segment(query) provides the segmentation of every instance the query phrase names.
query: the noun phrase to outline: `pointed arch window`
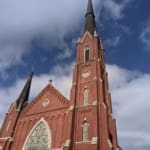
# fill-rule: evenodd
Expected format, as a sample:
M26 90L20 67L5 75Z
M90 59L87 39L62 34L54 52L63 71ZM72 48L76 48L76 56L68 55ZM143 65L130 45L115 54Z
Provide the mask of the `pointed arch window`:
M84 54L84 58L85 62L89 61L89 52L90 54L89 46L86 46Z
M49 145L50 147L50 141L49 132L47 128L47 127L44 122L40 122L34 129L31 133L27 139L26 144L25 142L24 149L22 150L48 150L50 149Z
M82 126L83 128L83 140L84 142L88 141L88 134L89 126L88 122L84 122Z
M85 107L87 104L88 106L88 98L89 92L88 94L88 89L85 89L84 92L83 96L84 102Z

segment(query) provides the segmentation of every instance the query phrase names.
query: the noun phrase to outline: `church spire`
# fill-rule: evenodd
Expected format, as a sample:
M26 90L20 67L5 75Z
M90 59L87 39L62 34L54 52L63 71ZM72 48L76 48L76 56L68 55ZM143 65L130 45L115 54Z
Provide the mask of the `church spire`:
M87 31L89 31L91 35L94 35L95 27L96 29L95 17L93 7L92 0L88 0L88 3L87 12L85 16L86 18L85 24L84 33Z
M33 75L33 72L31 72L27 81L20 95L17 100L17 110L21 110L24 106L28 100L29 98L30 89Z

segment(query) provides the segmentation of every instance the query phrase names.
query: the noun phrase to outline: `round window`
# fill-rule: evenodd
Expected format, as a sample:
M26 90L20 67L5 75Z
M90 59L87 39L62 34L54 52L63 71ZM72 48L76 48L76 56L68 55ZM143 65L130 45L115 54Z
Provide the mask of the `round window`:
M44 101L43 99L42 106L44 107L48 106L50 102L49 99L45 99Z

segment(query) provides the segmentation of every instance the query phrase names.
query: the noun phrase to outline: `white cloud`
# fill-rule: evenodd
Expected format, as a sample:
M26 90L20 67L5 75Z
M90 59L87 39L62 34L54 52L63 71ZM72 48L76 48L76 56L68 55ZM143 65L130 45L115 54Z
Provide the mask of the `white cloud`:
M128 149L130 150L134 149L139 150L141 149L146 150L148 146L150 149L150 141L149 126L150 122L149 118L150 108L149 110L150 102L150 91L149 93L150 85L150 74L143 74L136 71L130 71L119 67L115 65L108 65L107 67L109 74L110 87L112 95L112 100L114 105L114 109L115 115L117 119L117 123L119 139L121 145L124 149Z
M67 58L70 58L72 56L73 52L74 51L70 48L68 47L62 51L56 56L55 60L63 60Z
M48 0L40 1L42 0L14 0L12 1L0 1L0 48L1 52L0 59L0 72L4 71L4 70L9 68L14 65L18 64L22 62L22 57L26 54L30 52L32 48L33 41L37 40L39 45L44 47L50 46L54 46L63 49L67 48L64 41L64 37L72 32L75 32L79 25L85 13L86 7L84 0L76 1L78 0L63 0L63 2L59 0L52 1Z
M116 37L106 39L104 42L104 45L106 45L110 47L114 47L118 45L120 41L120 36L116 36Z
M102 0L102 6L103 6L105 10L104 11L108 14L105 16L110 16L113 18L111 19L117 20L123 18L121 17L125 17L124 16L123 12L126 7L132 0L124 0L120 2L118 2L114 0Z
M69 89L71 88L72 80L72 64L68 65L63 65L62 67L58 66L55 67L50 73L41 75L40 76L36 76L33 78L33 82L31 90L31 97L35 97L42 89L44 86L48 84L49 80L53 80L52 83L57 90L58 87L58 90L62 93L68 98L69 98L70 94L69 96L70 92Z
M141 41L144 45L147 51L148 49L150 52L150 17L147 22L146 20L146 23L145 23L141 33L140 35L140 39Z
M75 32L80 26L83 20L86 9L86 4L85 0L62 0L64 1L57 0L53 1L47 0L42 1L42 0L15 0L11 1L0 1L0 48L1 52L0 59L0 72L2 72L17 64L23 63L23 56L31 52L34 41L37 40L39 45L45 47L49 47L54 46L63 49L67 49L65 54L67 58L71 54L68 50L68 46L66 46L64 39L68 34L69 36L71 32ZM95 12L100 13L101 7L103 7L105 11L111 15L106 15L108 16L117 19L121 18L123 15L123 10L130 0L126 0L120 3L118 3L113 0L95 0L94 2ZM99 14L96 15L99 16Z
M150 104L150 91L149 93L150 85L150 74L144 74L137 71L131 71L120 67L116 65L107 65L108 74L110 85L110 89L112 96L114 114L116 118L117 122L118 136L120 145L125 149L132 150L134 149L139 150L148 150L150 147L150 136L149 131L150 133L149 126L150 122L149 118L150 110L149 108ZM31 97L35 97L41 90L43 88L47 85L49 79L53 79L53 85L57 88L67 97L69 97L71 84L72 84L72 64L61 67L57 66L49 73L40 75L33 78L33 82L31 90ZM16 99L26 80L27 79L19 79L14 85L8 88L0 89L1 101L0 110L0 114L4 113L8 107L9 104Z

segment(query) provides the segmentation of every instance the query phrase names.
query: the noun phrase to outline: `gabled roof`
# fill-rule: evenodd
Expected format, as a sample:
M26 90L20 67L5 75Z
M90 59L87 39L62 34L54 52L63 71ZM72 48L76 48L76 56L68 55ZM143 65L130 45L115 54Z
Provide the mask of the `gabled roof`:
M56 110L58 109L69 108L69 100L65 97L55 88L50 84L48 84L41 92L32 102L28 104L26 108L24 110L23 115L27 115L32 114L40 113L48 111ZM46 103L46 99L47 100L47 104L43 104ZM46 105L48 106L43 106Z

